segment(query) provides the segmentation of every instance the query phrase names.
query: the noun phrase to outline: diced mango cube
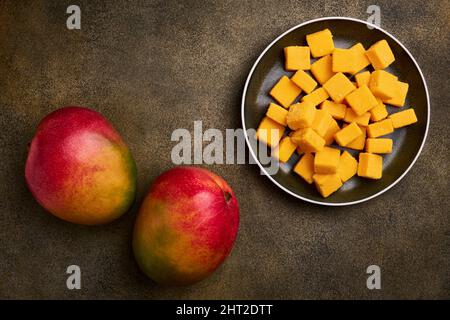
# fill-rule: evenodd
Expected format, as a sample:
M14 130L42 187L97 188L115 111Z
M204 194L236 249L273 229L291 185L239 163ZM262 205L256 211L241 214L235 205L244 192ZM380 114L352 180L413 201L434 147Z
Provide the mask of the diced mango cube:
M383 154L392 153L393 141L392 139L384 138L368 138L366 142L366 151L369 153Z
M380 179L382 176L382 157L378 155L370 153L359 153L359 161L357 175L363 177L373 179Z
M354 64L355 68L350 73L355 74L361 70L367 67L370 63L370 62L366 55L366 51L364 47L361 43L357 43L349 49L354 52Z
M311 127L313 129L322 137L326 137L325 136L330 126L333 119L329 113L327 111L323 110L316 110L315 118Z
M295 151L297 147L297 145L296 144L292 142L291 138L289 136L285 136L281 141L273 153L274 157L278 158L280 162L284 163L287 162L292 155Z
M386 68L395 61L394 55L387 41L385 40L380 40L374 44L366 51L366 55L371 63L375 70L384 69Z
M409 84L404 82L398 81L397 81L395 85L394 96L390 99L385 100L385 103L395 106L400 107L404 106L407 94L409 88Z
M311 184L313 183L314 167L314 155L310 153L305 153L301 158L295 166L293 170L296 173L301 177L308 183Z
M334 119L332 119L332 120L327 131L323 137L325 139L325 143L326 145L330 145L332 144L334 140L334 136L340 129L340 128L336 120Z
M296 131L292 134L291 138L293 142L297 144L304 152L315 152L319 151L323 149L325 145L325 140L312 129L310 128L305 128Z
M368 112L364 113L363 114L359 116L354 112L352 108L347 108L345 116L343 120L348 123L352 123L353 122L357 123L357 124L365 127L366 126L369 124L370 116L372 115Z
M358 137L363 133L359 126L355 123L352 123L347 126L339 131L335 134L335 139L338 144L343 147L347 145L352 141Z
M370 78L369 87L370 89L375 96L383 100L386 99L390 99L394 97L396 93L398 78L394 75L390 73L383 70L377 70L372 73Z
M388 113L386 107L381 100L377 98L378 103L377 106L376 106L369 111L371 115L370 120L374 122L380 121L384 119L388 116Z
M332 54L332 71L335 72L350 73L356 69L355 61L356 57L356 53L354 50L348 49L335 48Z
M306 101L311 103L314 107L318 105L328 98L329 97L326 91L321 87L319 88L318 88L307 95L303 96L302 101Z
M331 55L327 55L314 62L311 66L311 72L319 83L322 85L326 82L333 76L336 74L332 71L332 59Z
M360 126L359 127L363 133L345 146L348 148L356 150L363 150L365 146L366 138L366 127Z
M384 120L370 124L367 127L367 133L370 138L374 138L389 134L393 132L394 130L393 124L391 119L389 118Z
M339 164L337 172L342 182L346 182L347 181L351 178L357 173L358 163L356 159L347 151L344 151L341 155L340 157Z
M317 152L315 156L314 163L314 169L315 173L326 174L336 173L339 164L340 154L340 150L338 149L328 147L324 147L322 150Z
M337 120L342 120L345 116L346 110L347 108L345 104L336 103L332 101L328 100L326 100L321 103L320 108L322 110L329 112L332 117Z
M316 187L321 195L326 198L327 197L339 189L342 185L342 183L340 178L338 174L334 173L335 174L314 174L313 177Z
M268 109L266 113L266 116L280 124L284 126L288 125L287 124L286 119L287 113L288 115L288 110L274 103L270 103Z
M284 48L285 58L285 69L290 71L301 70L310 70L310 48L306 46L290 46Z
M282 105L283 107L288 108L293 102L301 93L301 89L292 81L286 76L282 76L279 81L275 85L270 92L270 95Z
M259 126L257 130L256 135L257 139L265 143L270 147L276 147L284 133L285 127L278 123L267 117L264 117Z
M342 73L337 73L327 81L327 82L323 84L323 87L327 92L334 102L341 103L347 95L357 88L350 82L350 80Z
M311 55L315 58L321 57L329 54L333 52L334 48L334 44L331 31L328 29L324 29L324 30L310 34L306 36L306 40L311 50Z
M395 129L403 127L417 122L418 120L416 115L414 111L415 110L411 108L406 110L392 114L389 117L390 120L392 120L392 124L394 128Z
M315 117L316 109L311 103L307 102L300 102L302 103L297 103L291 106L287 115L286 120L289 127L293 130L301 129L302 128L311 127L313 123Z
M371 73L368 71L364 71L364 72L356 74L355 77L356 82L358 87L360 87L364 85L369 86L370 79Z
M291 78L292 81L299 87L308 94L312 92L316 87L317 86L317 82L308 74L304 71L302 70L298 70Z
M375 97L366 85L363 85L352 92L345 97L345 99L349 105L358 116L362 115L374 107L378 104L378 102Z

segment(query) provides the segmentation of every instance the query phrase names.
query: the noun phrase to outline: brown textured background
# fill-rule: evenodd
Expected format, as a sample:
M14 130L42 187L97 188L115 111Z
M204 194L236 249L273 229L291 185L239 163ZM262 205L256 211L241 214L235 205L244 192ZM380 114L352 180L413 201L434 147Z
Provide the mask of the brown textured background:
M346 208L329 208L308 204L283 193L262 176L255 165L216 165L209 168L223 176L236 191L241 209L241 224L237 242L231 256L219 270L205 281L188 288L167 288L154 285L137 268L130 247L131 232L138 205L150 183L159 173L171 167L170 153L174 143L169 140L172 130L181 127L193 130L193 120L202 120L205 127L224 129L240 127L240 101L244 82L255 59L274 38L289 28L307 20L324 16L345 16L367 19L366 8L372 1L25 1L1 0L0 5L0 116L1 134L0 191L0 298L204 298L217 299L240 298L450 298L449 140L449 54L450 6L448 1L380 1L383 28L390 32L408 48L421 66L429 87L432 109L429 135L421 156L408 175L390 191L366 203ZM88 106L103 113L122 134L135 156L139 173L137 202L131 211L114 223L100 227L82 227L63 222L46 213L34 200L25 185L23 175L26 147L40 119L60 106L71 104ZM66 30L66 8L73 3L80 5L82 12L82 28L79 32ZM82 269L82 290L66 290L66 266L77 263ZM372 263L382 267L382 291L368 291L365 270Z

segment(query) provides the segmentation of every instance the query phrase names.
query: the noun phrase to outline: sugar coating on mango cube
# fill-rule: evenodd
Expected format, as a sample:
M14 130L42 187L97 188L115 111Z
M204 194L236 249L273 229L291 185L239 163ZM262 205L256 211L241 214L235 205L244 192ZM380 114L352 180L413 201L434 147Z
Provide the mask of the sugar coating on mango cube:
M395 106L400 107L404 106L407 94L409 88L409 84L404 82L398 81L395 84L394 91L394 95L392 98L385 100L385 103Z
M282 76L278 82L275 85L270 92L270 95L282 105L283 107L288 108L293 102L301 93L301 89L291 80L286 76Z
M345 99L348 104L358 116L360 116L368 111L374 107L378 104L378 102L375 97L366 85L363 85L347 95Z
M307 95L303 96L301 100L304 101L311 103L314 107L318 105L324 101L329 97L326 91L321 87L319 88L318 88Z
M393 132L394 130L393 123L392 125L392 120L389 118L384 120L370 124L367 127L367 133L370 138L374 138L389 134Z
M284 133L285 127L278 123L267 117L264 117L259 126L256 133L256 138L266 144L270 147L276 147Z
M371 73L368 71L364 71L364 72L356 74L355 77L356 82L358 87L360 87L364 85L369 86L370 79Z
M392 125L394 129L400 128L417 122L418 120L416 115L414 109L411 108L406 110L392 114L388 117L392 121Z
M336 74L332 71L332 59L331 55L327 55L314 62L311 66L311 72L314 76L317 81L322 85L326 82L333 76Z
M354 176L357 172L358 165L358 161L347 151L344 151L341 155L340 157L339 164L337 172L342 182L346 182L347 181Z
M390 73L383 70L377 70L372 73L370 78L369 87L372 93L377 97L383 100L393 98L396 94L398 78L394 75Z
M371 115L370 119L373 123L374 122L380 121L384 119L388 116L388 112L386 108L386 107L381 100L377 98L378 103L377 106L376 106L369 111Z
M321 57L332 53L335 48L331 31L328 29L324 29L324 30L310 34L306 36L306 40L311 51L311 55L315 58Z
M266 114L267 117L284 126L288 125L287 124L286 119L287 113L288 115L288 110L274 103L270 103L267 111Z
M316 87L317 86L317 82L308 74L304 71L302 70L298 70L291 78L292 81L299 87L308 94L312 92Z
M325 140L319 135L311 128L306 128L295 131L292 135L291 138L293 142L297 144L304 152L317 152L323 149L325 145Z
M311 184L313 183L314 167L314 155L310 153L305 153L301 158L295 166L293 170L296 173L301 177L308 183Z
M359 116L354 112L352 108L347 108L345 116L343 120L344 120L344 122L350 123L354 122L357 123L357 124L365 127L366 126L369 124L370 116L372 115L368 112L364 113L363 114Z
M335 72L349 73L353 72L356 68L355 61L356 57L356 53L354 50L348 49L335 48L332 54L332 71Z
M357 172L358 176L373 179L380 179L382 176L382 157L378 155L370 153L359 153L359 159L358 170Z
M335 119L332 119L332 120L327 131L323 137L326 145L331 145L334 141L334 136L340 129L339 125Z
M311 127L317 133L322 137L326 137L325 136L330 126L333 119L329 113L327 111L323 110L316 110L315 118Z
M294 152L295 152L297 145L293 142L289 136L287 136L282 139L277 147L274 151L274 157L278 158L280 162L284 163L287 162Z
M342 73L337 73L330 78L327 82L323 84L323 87L334 102L341 103L347 95L356 89L356 88L346 76Z
M334 137L336 141L340 146L344 147L350 143L352 141L358 137L363 133L359 126L355 123L351 123L336 133Z
M336 173L339 164L340 154L340 150L338 149L328 147L324 147L322 150L317 152L315 156L314 163L314 169L315 173L326 174Z
M336 191L342 186L342 182L338 174L334 173L335 174L314 174L313 177L316 187L321 195L326 198Z
M296 130L312 126L315 117L316 109L311 103L307 102L300 102L302 103L297 103L291 106L287 115L286 120L288 125L292 130Z
M306 46L290 46L284 48L285 58L285 69L290 71L303 70L310 70L310 48Z
M357 43L349 49L354 52L354 69L350 71L350 73L355 74L369 65L370 65L370 62L366 55L366 51L364 47L361 43Z
M362 126L359 126L362 132L362 134L346 145L346 148L349 148L355 150L364 150L365 145L366 141L366 127Z
M387 41L383 39L377 42L370 47L366 52L367 57L371 63L375 70L384 69L386 68L395 61L394 55Z
M370 153L381 154L387 154L392 152L393 143L393 139L383 138L368 138L366 141L366 147L365 145L366 152Z
M334 101L326 100L321 103L320 108L322 110L329 112L332 117L337 120L341 120L344 119L346 111L347 108L345 104L337 103L334 102Z

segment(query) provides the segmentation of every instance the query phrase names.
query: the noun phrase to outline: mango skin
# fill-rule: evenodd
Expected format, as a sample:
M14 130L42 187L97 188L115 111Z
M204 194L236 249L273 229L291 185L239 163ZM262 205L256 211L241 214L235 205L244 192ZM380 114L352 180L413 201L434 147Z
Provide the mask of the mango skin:
M108 223L119 217L127 211L134 202L136 190L136 167L130 151L118 133L108 121L98 112L82 107L64 107L49 114L39 123L34 137L30 145L25 168L25 178L29 189L39 204L52 214L68 222L85 225L95 225Z
M133 248L136 260L142 271L155 282L165 285L184 286L193 284L205 278L215 271L230 253L235 241L238 229L239 219L239 212L238 203L232 190L222 178L205 169L194 167L175 167L159 176L153 184L144 200L137 217L133 237Z

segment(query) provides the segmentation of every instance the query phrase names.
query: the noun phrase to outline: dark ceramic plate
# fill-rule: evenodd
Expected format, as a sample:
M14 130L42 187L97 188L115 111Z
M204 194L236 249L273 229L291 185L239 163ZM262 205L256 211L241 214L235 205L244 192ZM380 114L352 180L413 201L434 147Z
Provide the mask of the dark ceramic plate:
M244 131L251 128L256 129L266 112L270 102L276 102L267 94L282 75L292 76L293 72L286 72L283 67L284 63L283 48L290 45L306 45L305 35L328 28L332 31L335 47L346 48L361 41L365 48L382 39L387 40L397 60L387 70L398 76L399 80L409 82L409 89L405 105L401 108L387 106L389 113L397 112L409 107L413 107L418 118L418 123L397 130L389 136L394 142L393 153L383 156L383 177L379 180L371 180L355 177L346 182L339 190L327 198L322 198L314 186L307 183L291 170L299 159L297 152L292 156L288 163L282 164L280 170L274 175L269 175L265 166L261 165L256 150L246 134L246 139L251 153L264 173L268 176L270 180L283 190L296 197L314 203L333 206L354 204L368 200L383 193L400 181L413 165L419 155L425 141L428 129L430 113L428 93L424 77L416 61L405 47L389 33L366 22L351 18L332 17L313 20L301 24L285 32L271 43L262 53L256 61L250 72L245 85L242 101L242 121ZM348 149L354 156L358 153ZM374 29L369 29L369 25Z

